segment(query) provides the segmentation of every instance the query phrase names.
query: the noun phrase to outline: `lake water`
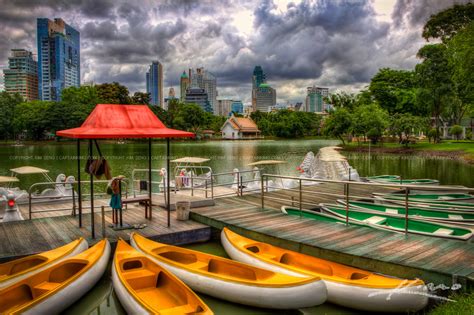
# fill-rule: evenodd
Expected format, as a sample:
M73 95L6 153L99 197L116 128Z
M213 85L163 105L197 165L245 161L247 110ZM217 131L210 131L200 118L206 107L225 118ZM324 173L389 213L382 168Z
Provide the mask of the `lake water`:
M211 166L214 172L230 172L233 168L250 169L246 164L265 159L275 159L288 161L284 164L268 168L266 172L277 172L287 175L298 175L296 168L302 161L305 154L309 151L317 152L319 148L331 145L337 145L339 141L331 140L256 140L252 141L205 141L173 142L171 146L173 158L188 156L206 157L212 159L206 165ZM350 164L358 170L361 176L385 174L392 174L401 175L405 178L429 178L438 179L443 184L464 185L474 188L474 166L454 160L443 158L426 158L410 155L374 154L369 157L366 153L345 152ZM77 171L76 154L76 144L42 144L38 145L16 147L12 146L0 146L0 175L9 175L9 169L26 165L32 165L48 169L53 180L60 172L69 175L75 175ZM109 161L114 175L120 174L130 177L134 168L148 168L147 155L148 143L117 144L110 142L100 144L102 153ZM165 142L153 142L153 168L158 169L165 166ZM21 176L21 187L26 188L36 181L41 181L41 176ZM87 148L85 141L82 146L82 153L85 160ZM89 178L83 173L83 179Z

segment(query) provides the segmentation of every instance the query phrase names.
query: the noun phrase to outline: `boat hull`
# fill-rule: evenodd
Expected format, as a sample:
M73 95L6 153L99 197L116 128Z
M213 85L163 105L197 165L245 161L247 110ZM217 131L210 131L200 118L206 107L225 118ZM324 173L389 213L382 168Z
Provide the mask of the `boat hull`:
M428 300L427 293L427 288L423 285L397 288L393 289L368 288L359 286L349 285L323 279L327 288L327 300L332 303L347 307L365 311L384 312L400 312L415 311L423 309L427 304ZM224 231L221 231L221 242L228 255L234 260L249 264L277 272L287 274L292 276L307 277L308 275L290 269L280 265L270 263L247 254L234 246L228 239Z
M115 266L115 260L112 269L112 278L113 288L122 306L128 314L149 314L149 312L130 295L128 291L122 283L119 278Z
M61 262L66 259L74 256L88 249L88 242L83 239L81 239L79 244L68 254L58 259L52 261L36 269L24 273L7 280L0 282L0 290L26 278L36 274L44 270Z
M130 240L131 246L147 255L152 261L165 268L175 275L192 289L199 292L232 302L247 305L264 308L281 309L295 309L314 306L324 303L327 297L327 292L325 284L320 280L310 282L295 286L279 287L252 286L241 283L231 282L209 277L176 267L159 260L152 256L142 251L133 238L132 236Z

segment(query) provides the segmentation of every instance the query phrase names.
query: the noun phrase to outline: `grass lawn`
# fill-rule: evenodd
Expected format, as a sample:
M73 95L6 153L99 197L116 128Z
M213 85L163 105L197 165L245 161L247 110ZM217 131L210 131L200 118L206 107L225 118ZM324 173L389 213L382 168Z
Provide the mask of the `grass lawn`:
M455 294L449 298L457 302L446 302L435 308L428 315L453 315L470 314L474 314L474 294L473 293L469 294Z

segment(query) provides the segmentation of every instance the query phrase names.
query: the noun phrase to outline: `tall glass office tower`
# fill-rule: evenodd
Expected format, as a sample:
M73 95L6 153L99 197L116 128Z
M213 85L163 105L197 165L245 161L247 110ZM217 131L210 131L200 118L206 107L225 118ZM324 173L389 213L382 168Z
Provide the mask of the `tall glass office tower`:
M46 18L37 18L37 39L38 61L38 78L39 96L41 100L58 101L61 99L61 93L62 89L73 86L80 87L80 33L61 19L57 18L53 21Z
M159 106L162 108L164 107L163 83L163 68L162 64L158 61L153 61L149 68L149 70L146 74L147 93L151 94L150 95L150 102L152 105Z

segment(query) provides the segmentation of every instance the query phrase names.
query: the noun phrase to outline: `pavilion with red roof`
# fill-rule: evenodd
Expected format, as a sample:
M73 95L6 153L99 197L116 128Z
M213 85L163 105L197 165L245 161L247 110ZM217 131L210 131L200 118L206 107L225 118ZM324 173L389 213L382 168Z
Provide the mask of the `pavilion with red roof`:
M152 172L151 159L152 151L151 138L167 138L167 200L166 204L168 213L168 227L170 224L170 138L190 138L195 136L195 133L167 128L150 109L147 105L98 104L88 117L84 122L81 127L58 131L56 132L57 136L69 138L77 139L78 192L79 196L79 225L82 226L81 183L80 139L89 139L89 158L92 158L92 153L93 149L92 142L98 139L121 139L125 138L134 139L148 138L148 164L149 172L148 184L150 208L152 208L152 197L151 180ZM90 178L91 188L91 222L92 236L95 237L94 228L93 177L91 174Z

